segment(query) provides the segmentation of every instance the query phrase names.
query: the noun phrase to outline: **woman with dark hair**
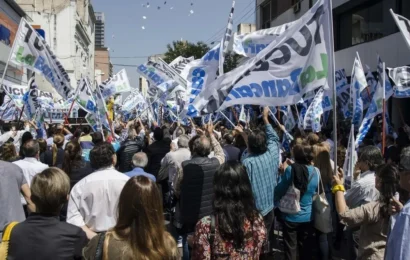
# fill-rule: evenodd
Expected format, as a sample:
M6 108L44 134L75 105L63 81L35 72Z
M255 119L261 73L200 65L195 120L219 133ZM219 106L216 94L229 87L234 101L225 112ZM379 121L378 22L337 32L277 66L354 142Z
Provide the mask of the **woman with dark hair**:
M21 140L21 145L19 151L19 155L23 160L25 156L24 157L23 150L23 145L27 142L34 139L32 134L30 132L27 132L23 133Z
M263 218L259 213L256 207L250 182L245 167L239 163L235 162L228 162L221 166L214 176L213 184L214 188L213 211L214 214L203 218L197 223L193 247L193 259L199 260L204 259L259 259L261 249L266 237L266 231Z
M65 140L65 139L64 135L60 134L55 134L53 138L53 144L51 150L46 151L44 158L45 160L45 164L49 165L49 167L57 167L61 169L64 159L64 151L63 147Z
M71 188L79 181L86 176L93 172L93 170L89 162L85 162L82 157L82 150L80 144L77 142L70 142L66 144L64 152L64 160L62 166L62 168L70 178L70 186Z
M116 224L112 229L105 233L104 242L99 244L102 234L94 237L84 249L83 256L85 260L94 259L97 250L102 251L106 259L112 260L119 259L164 260L174 260L178 259L178 253L176 244L173 238L165 229L161 196L155 182L144 176L137 176L130 179L125 185L120 195L118 205L118 216Z
M363 205L353 209L349 209L344 196L343 177L343 173L339 171L339 175L334 175L334 184L333 191L335 194L336 209L341 219L342 223L349 227L360 227L359 250L357 259L384 259L384 255L390 216L389 211L389 205L390 201L398 190L399 186L398 172L397 168L392 165L384 165L377 168L376 173L376 189L380 192L380 196L378 200Z
M289 187L293 184L300 192L300 212L293 214L282 213L284 221L284 228L283 232L285 259L290 260L297 259L298 254L300 259L318 259L312 252L312 248L317 248L315 242L314 233L312 207L313 197L316 193L320 179L320 171L312 165L314 157L312 146L306 146L298 144L293 147L292 153L295 163L285 168L285 171L275 189L275 200L279 201L285 194Z

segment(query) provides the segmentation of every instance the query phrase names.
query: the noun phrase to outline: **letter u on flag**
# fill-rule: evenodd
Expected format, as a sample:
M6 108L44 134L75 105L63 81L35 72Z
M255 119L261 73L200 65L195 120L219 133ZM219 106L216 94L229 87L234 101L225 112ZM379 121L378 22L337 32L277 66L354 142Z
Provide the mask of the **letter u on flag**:
M267 106L278 106L295 104L300 101L304 94L325 85L334 78L327 72L333 63L330 58L331 46L331 31L330 8L329 1L317 1L315 5L292 26L278 37L264 49L242 66L220 77L204 89L200 93L193 103L195 108L205 114L226 108L235 105L249 104Z

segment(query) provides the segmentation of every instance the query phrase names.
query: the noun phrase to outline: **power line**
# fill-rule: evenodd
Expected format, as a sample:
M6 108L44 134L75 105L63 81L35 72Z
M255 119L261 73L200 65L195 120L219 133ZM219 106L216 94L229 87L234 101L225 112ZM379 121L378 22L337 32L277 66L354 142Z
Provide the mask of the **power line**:
M259 9L255 8L253 12L249 15L249 13L253 10L251 9L240 18L238 20L238 22L237 22L235 27L243 21L249 18L251 16L256 13L256 11ZM217 33L219 34L215 36L217 37L213 37L209 38L214 40L208 41L207 42L208 44L214 42L220 38L221 33ZM223 30L227 28L225 27L223 28L221 29ZM260 6L257 7L260 8ZM245 16L245 19L244 18Z
M225 29L226 31L226 25L225 27L221 27L223 28L219 30L206 40L205 42L213 42L208 40L215 38L215 36L220 34L222 31L222 34ZM252 0L251 0L249 4L239 12L242 13L244 12L242 11L244 11L253 3L255 2Z

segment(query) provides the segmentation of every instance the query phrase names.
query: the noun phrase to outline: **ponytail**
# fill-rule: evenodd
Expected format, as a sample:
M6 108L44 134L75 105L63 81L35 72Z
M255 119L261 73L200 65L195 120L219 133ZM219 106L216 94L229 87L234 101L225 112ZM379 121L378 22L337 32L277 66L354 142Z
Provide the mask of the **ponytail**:
M64 160L62 165L62 169L64 170L67 175L69 175L71 174L72 166L70 151L66 149L64 152Z
M56 144L53 144L52 147L52 166L55 166L56 165L57 157L58 149Z

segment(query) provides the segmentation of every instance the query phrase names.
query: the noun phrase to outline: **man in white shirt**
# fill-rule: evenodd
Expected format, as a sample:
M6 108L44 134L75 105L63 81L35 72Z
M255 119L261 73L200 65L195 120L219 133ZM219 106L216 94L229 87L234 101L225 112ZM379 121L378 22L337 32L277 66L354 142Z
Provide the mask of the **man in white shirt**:
M116 224L116 208L120 194L125 184L130 178L126 175L114 169L117 160L115 152L112 145L108 143L103 143L94 147L90 153L90 161L92 168L98 170L79 181L72 189L70 195L67 213L67 222L83 228L90 240L97 232L106 231L111 228Z
M367 146L360 149L358 162L356 164L356 170L360 171L360 174L353 177L356 177L352 184L351 189L348 190L345 195L346 202L349 208L355 208L367 203L377 200L379 197L379 193L375 186L375 172L376 168L384 163L382 155L379 149L375 146Z
M31 186L32 179L38 174L49 167L48 165L44 164L39 161L40 155L40 148L39 143L35 140L31 140L26 142L23 146L23 152L26 158L13 162L13 163L20 167L22 171L28 185ZM22 195L21 200L23 205L26 205L26 201Z
M24 133L30 131L30 125L27 121L24 125L24 129L19 131L16 130L16 126L13 125L9 128L4 127L5 132L4 133L4 134L0 136L0 146L4 144L4 143L8 141L12 141L16 149L17 154L18 153L20 149L21 143L21 139Z

